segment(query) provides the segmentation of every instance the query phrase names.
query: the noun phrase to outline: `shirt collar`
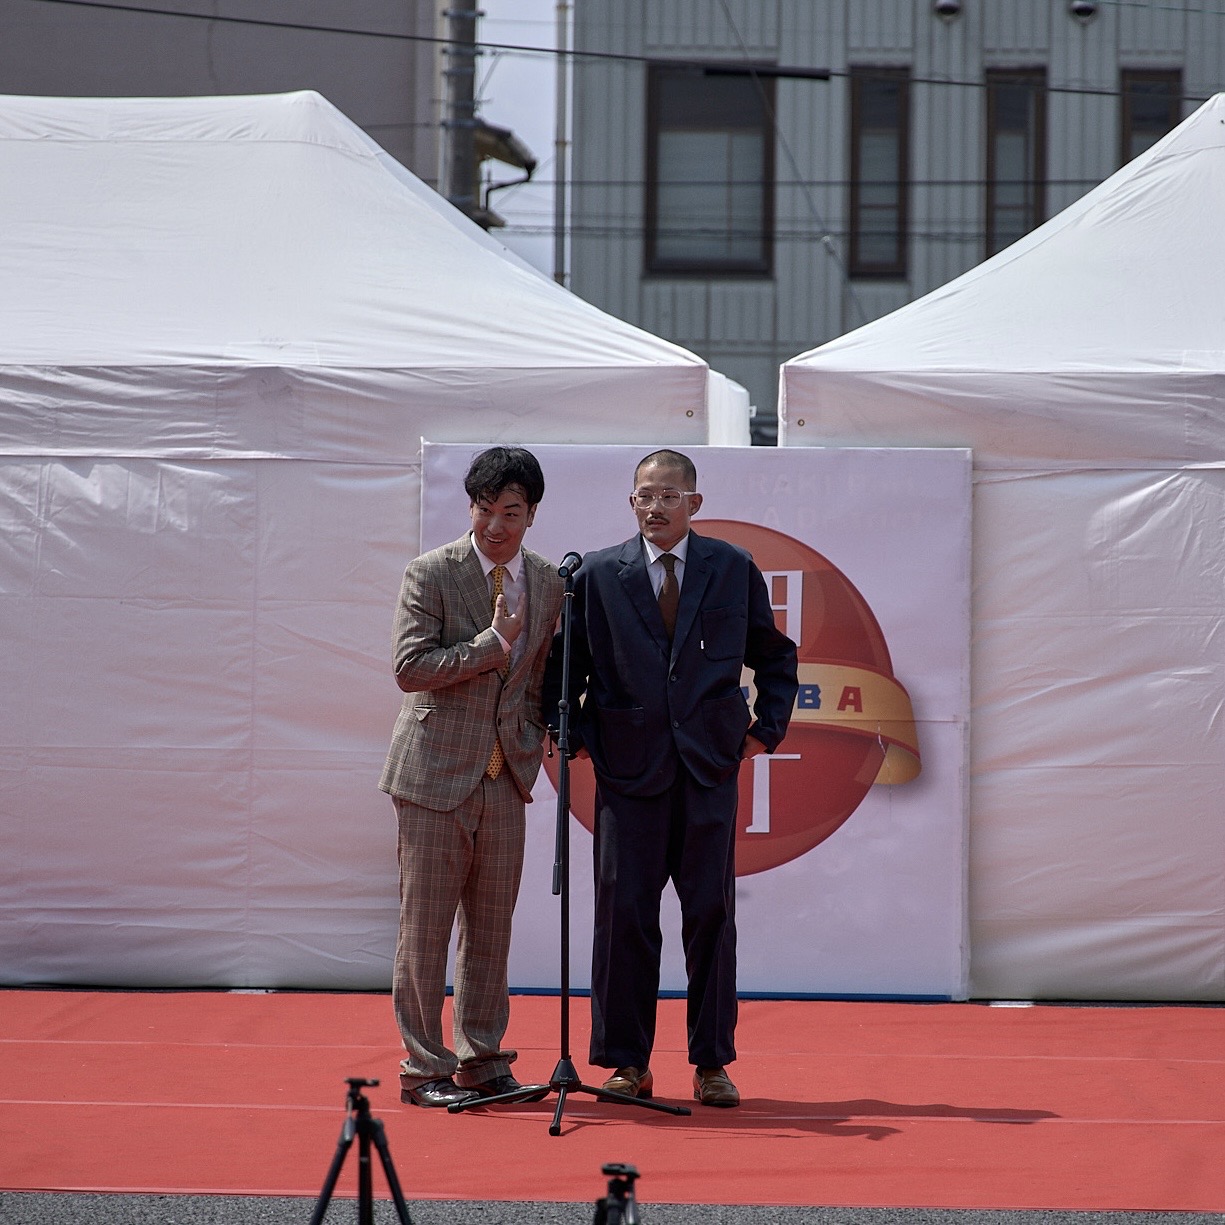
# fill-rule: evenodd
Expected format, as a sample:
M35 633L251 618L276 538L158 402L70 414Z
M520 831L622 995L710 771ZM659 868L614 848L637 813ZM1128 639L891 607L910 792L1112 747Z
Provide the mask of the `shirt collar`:
M669 552L684 564L686 558L689 540L689 532L670 549L663 549L656 546L643 535L642 540L646 550L648 564L655 562L664 552Z
M523 557L522 550L516 553L510 561L505 563L496 563L489 559L479 548L476 543L475 536L470 533L470 539L474 550L482 567L483 574L488 578L497 564L503 564L512 582L518 583Z

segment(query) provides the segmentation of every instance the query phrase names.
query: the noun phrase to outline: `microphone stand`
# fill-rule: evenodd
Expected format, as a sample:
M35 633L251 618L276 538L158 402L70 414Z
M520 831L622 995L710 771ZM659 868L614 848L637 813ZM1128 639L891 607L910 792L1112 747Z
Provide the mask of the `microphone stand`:
M548 1133L553 1136L561 1135L561 1123L568 1095L583 1092L602 1100L636 1106L678 1116L692 1115L688 1107L671 1105L616 1092L582 1083L570 1054L569 975L569 823L570 817L569 752L571 635L574 577L583 561L577 554L567 554L558 572L565 582L561 619L562 636L561 696L558 705L558 732L556 740L559 757L552 894L560 899L560 1057L548 1084L526 1085L506 1094L457 1102L446 1107L450 1113L506 1102L540 1100L550 1091L559 1097Z

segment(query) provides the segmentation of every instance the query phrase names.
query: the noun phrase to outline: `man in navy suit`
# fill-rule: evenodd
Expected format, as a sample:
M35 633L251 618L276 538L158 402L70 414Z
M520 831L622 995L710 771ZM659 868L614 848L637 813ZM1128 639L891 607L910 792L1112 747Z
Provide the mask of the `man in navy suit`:
M694 464L679 452L662 449L639 462L630 501L641 531L621 545L587 554L574 585L571 670L571 752L593 761L597 784L595 822L595 921L593 954L591 1063L616 1070L603 1087L632 1096L650 1097L662 939L659 914L662 890L670 878L680 899L688 988L688 1049L695 1099L710 1106L737 1106L741 1099L725 1068L736 1056L735 842L738 774L741 761L776 748L786 732L797 690L796 645L777 628L764 577L745 550L691 531L690 520L702 505ZM561 686L561 634L556 635L545 684L545 719L555 725ZM756 695L752 713L741 687L742 667L752 669Z

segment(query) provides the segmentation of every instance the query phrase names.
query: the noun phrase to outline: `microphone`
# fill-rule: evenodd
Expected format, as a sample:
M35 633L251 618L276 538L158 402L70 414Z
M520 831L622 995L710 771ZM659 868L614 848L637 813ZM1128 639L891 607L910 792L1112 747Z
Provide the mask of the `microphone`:
M577 573L582 564L582 555L572 551L565 555L558 569L559 576L563 578L568 578Z

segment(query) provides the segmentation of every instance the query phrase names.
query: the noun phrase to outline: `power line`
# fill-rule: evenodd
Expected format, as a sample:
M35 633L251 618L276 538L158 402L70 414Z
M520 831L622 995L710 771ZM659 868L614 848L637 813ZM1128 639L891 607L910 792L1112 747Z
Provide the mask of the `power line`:
M122 3L112 0L25 0L29 3L241 26L429 44L441 47L455 46L455 40L443 36L235 16L188 12ZM690 67L712 63L711 57L689 59L617 52L571 49L566 50L512 43L479 41L475 43L478 52L489 51L548 57L563 56L576 64L583 61L662 66ZM804 67L788 68L776 65L761 65L775 75L811 77L819 74L821 79L849 79L853 71ZM1104 87L1048 84L1044 87L1047 93L1083 96L1122 97L1122 90ZM987 82L949 77L912 77L908 78L910 84L985 89ZM1181 10L1209 15L1225 17L1225 10L1210 9ZM1185 94L1179 100L1184 102L1204 102L1209 95Z
M940 242L976 243L985 241L987 234L983 228L912 227L906 231L906 238L936 243ZM572 234L593 237L640 238L645 231L631 221L621 225L615 219L610 221L584 220L572 225L569 230ZM813 244L819 241L827 231L789 227L772 231L772 237L776 243L798 243ZM510 223L500 228L504 232L539 236L552 235L551 223L523 221ZM730 236L727 230L704 231L696 226L685 231L687 236L707 234L711 237L721 239ZM846 239L849 233L847 229L839 227L828 231L835 238Z
M1034 180L1026 178L1013 179L959 178L921 178L907 177L907 186L933 189L946 188L984 188L989 182L997 186L1030 186ZM811 187L826 189L846 190L852 182L849 178L789 179L775 176L770 180L776 189ZM616 188L645 189L646 181L640 178L584 178L567 180L579 186L594 188ZM1047 187L1093 187L1102 181L1100 177L1088 176L1075 178L1048 178L1041 181ZM709 180L668 179L668 186L709 186ZM550 186L553 180L535 174L526 186Z

